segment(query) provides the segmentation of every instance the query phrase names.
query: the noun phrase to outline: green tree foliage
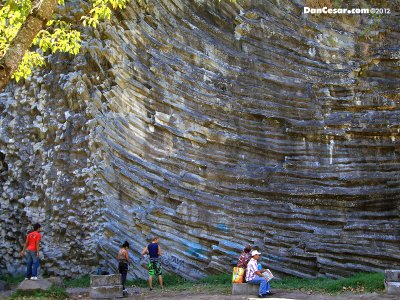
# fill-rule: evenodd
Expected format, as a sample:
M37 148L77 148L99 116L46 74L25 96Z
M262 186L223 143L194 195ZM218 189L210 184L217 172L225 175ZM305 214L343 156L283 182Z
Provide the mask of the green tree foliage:
M52 53L59 52L70 53L75 55L79 52L81 45L81 34L79 30L80 26L91 26L96 27L100 21L110 19L112 14L112 10L122 9L125 7L127 0L89 0L90 8L81 19L81 24L73 24L63 20L57 19L50 20L46 25L36 36L31 46L26 52L17 70L13 73L12 78L18 81L31 75L33 68L37 66L43 66L45 62L43 54L50 52ZM4 56L13 40L24 23L29 14L40 5L40 1L22 0L6 0L0 10L0 58ZM58 6L64 5L64 0L58 0Z

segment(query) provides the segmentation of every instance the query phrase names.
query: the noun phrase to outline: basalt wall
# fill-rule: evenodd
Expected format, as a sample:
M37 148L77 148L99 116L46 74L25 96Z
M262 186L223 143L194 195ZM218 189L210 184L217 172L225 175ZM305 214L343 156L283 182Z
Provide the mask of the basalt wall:
M29 222L43 222L44 271L65 276L75 276L95 270L99 262L116 271L115 256L121 242L129 240L135 265L130 271L133 276L145 276L145 265L139 253L152 236L158 235L164 253L163 264L166 269L189 278L197 278L214 273L229 271L245 244L252 244L262 252L263 263L278 274L308 277L324 276L339 277L362 271L378 271L400 265L400 106L399 89L400 29L396 1L379 2L380 7L391 8L391 14L379 18L368 15L312 15L303 13L303 7L334 6L330 1L227 1L143 0L130 2L126 9L97 29L85 31L87 38L81 53L76 58L59 55L50 56L48 66L23 83L10 85L0 97L1 238L0 268L12 271L22 267L19 252ZM352 7L374 7L374 2L352 1ZM67 4L66 10L73 11L80 8Z

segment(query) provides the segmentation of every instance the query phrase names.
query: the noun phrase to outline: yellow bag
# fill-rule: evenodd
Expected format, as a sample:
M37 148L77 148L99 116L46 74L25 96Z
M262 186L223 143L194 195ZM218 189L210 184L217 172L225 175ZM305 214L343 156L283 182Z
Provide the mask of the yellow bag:
M236 267L233 268L232 283L243 283L244 276L245 270L244 268Z

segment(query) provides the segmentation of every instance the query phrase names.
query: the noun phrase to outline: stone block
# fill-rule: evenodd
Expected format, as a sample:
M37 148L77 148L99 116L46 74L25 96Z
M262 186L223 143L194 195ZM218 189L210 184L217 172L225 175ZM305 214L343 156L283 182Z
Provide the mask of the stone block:
M385 270L385 280L388 282L400 282L400 270Z
M259 287L259 285L250 284L244 283L238 284L234 283L233 285L232 283L232 295L258 295Z
M121 285L121 275L119 274L113 274L109 275L91 275L90 278L90 285L91 287L95 287L110 286Z
M17 288L17 290L25 291L44 290L44 291L49 289L51 287L52 283L45 279L31 280L27 280L27 279L23 281L22 281Z
M90 292L90 297L93 299L105 299L122 298L123 296L123 292L122 285L115 285L113 286L107 286L91 287Z
M386 282L385 280L385 283L386 293L392 295L396 295L400 296L400 282Z
M10 290L10 286L9 283L0 280L0 291L3 291Z

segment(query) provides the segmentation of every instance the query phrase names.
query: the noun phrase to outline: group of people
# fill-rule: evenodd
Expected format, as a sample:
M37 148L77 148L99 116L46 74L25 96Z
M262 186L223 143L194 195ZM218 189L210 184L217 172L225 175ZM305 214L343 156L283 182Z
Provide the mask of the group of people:
M39 256L41 233L40 235L41 225L37 223L33 225L33 231L27 235L21 254L21 256L26 258L27 266L25 279L34 280L38 280L38 268L40 263ZM147 255L149 256L148 271L149 275L148 282L150 290L152 290L152 276L158 276L160 287L163 288L163 282L160 258L162 254L160 246L158 245L159 239L158 237L154 237L151 243L146 246L141 253L144 257ZM119 263L118 268L121 275L121 281L123 288L123 292L126 296L127 292L125 285L130 262L129 255L129 243L125 240L118 253L117 258Z
M238 260L237 267L245 269L245 281L250 284L260 284L259 297L264 298L272 294L268 278L264 273L266 270L262 268L258 261L261 254L258 250L252 250L251 246L247 245L244 249ZM40 232L41 226L40 224L33 224L33 231L27 235L21 255L26 257L27 264L26 279L37 280L37 272L39 265L39 253L41 236ZM151 243L144 248L141 253L144 256L149 255L148 272L148 284L151 291L153 287L153 276L158 277L160 286L163 289L163 282L160 258L162 254L161 249L158 243L159 241L159 237L154 237ZM130 262L129 255L129 243L125 241L118 253L117 258L119 263L118 268L121 275L121 281L123 288L123 293L128 294L125 285Z
M247 245L244 249L238 260L237 267L245 269L245 279L246 283L251 284L260 284L259 290L259 294L258 292L260 298L265 298L273 294L270 289L270 285L268 277L264 274L267 270L262 268L261 264L258 263L261 253L257 250L252 250L251 245Z
M151 243L146 246L142 251L142 255L144 258L147 254L149 256L148 271L149 276L148 279L149 289L152 290L153 288L152 281L154 276L158 277L160 287L163 288L162 268L161 265L160 258L162 254L161 249L158 243L160 238L154 237ZM121 275L121 282L123 287L123 291L124 295L128 294L125 284L130 263L128 249L129 251L129 242L125 241L118 253L117 258L119 262L118 268Z

